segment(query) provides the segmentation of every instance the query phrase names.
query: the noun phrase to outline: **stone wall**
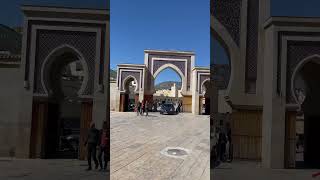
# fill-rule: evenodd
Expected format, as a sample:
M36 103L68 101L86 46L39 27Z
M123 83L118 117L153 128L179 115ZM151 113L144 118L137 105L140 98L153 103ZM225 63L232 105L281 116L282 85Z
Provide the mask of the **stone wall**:
M16 147L17 129L19 121L20 92L22 88L23 83L22 79L24 78L20 77L19 68L15 67L3 67L2 68L0 64L0 85L1 83L0 90L0 157L6 157L10 156L10 151L15 152Z
M191 113L192 111L192 97L190 96L184 96L182 99L183 106L182 110L183 108L183 112L186 112Z
M116 109L116 95L118 94L116 81L110 81L110 111L115 111Z

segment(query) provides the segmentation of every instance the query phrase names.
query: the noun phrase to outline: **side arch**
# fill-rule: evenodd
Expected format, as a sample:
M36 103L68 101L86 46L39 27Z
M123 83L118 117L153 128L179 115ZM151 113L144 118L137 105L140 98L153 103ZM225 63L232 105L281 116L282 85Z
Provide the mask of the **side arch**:
M137 80L134 76L130 75L128 76L123 80L122 85L124 91L126 91L125 87L126 87L127 82L131 79L133 79L134 83L135 81L136 86L134 91L136 92L134 93L138 92L139 88L139 85Z
M319 54L315 54L310 56L309 56L300 61L296 66L291 77L291 85L290 90L292 91L290 91L292 96L293 96L295 101L297 105L301 106L301 104L298 99L294 90L294 85L295 85L294 83L297 75L304 66L306 64L309 62L313 61L317 61L320 62L320 56Z
M205 83L209 82L210 84L210 78L205 79L203 82L202 81L200 88L201 86L201 90L200 95L201 93L204 97L205 93L203 91Z

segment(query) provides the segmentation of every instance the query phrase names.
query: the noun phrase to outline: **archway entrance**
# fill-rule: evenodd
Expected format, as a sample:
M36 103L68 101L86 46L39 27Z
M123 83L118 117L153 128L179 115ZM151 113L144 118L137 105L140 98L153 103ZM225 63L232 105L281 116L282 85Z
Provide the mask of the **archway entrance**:
M79 158L80 129L81 119L81 100L78 92L80 91L84 78L84 69L80 61L78 56L71 52L67 52L53 59L51 66L47 73L49 91L50 97L49 95L48 113L47 124L45 130L45 137L46 141L44 158Z
M315 141L317 137L320 137L320 133L319 129L320 125L320 113L318 104L320 99L320 75L319 68L320 70L319 58L309 61L303 65L297 73L295 79L294 86L297 99L301 105L301 110L298 116L299 117L296 122L296 133L297 137L296 142L296 168L320 168L320 145Z
M137 103L139 99L139 93L136 93L137 86L137 82L134 77L129 77L125 80L124 84L124 88L125 92L121 95L122 99L123 103L122 102L123 108L123 112L131 112L135 111L135 106Z
M105 68L109 60L109 54L108 50L109 36L106 35L109 27L109 12L105 10L91 9L92 19L87 19L88 9L73 9L61 7L46 7L24 6L22 8L23 12L26 17L26 21L24 29L29 29L24 35L25 45L22 49L22 54L27 54L20 60L24 63L21 67L21 73L23 73L23 89L21 93L21 104L20 119L21 123L25 124L23 131L19 131L17 137L20 139L16 154L21 157L40 158L71 158L78 157L85 160L86 154L86 147L83 145L87 135L90 123L94 118L97 128L101 128L102 122L109 119L107 109L109 86L105 78L108 73L109 69ZM50 14L57 14L55 19L49 18ZM33 20L36 18L44 19L42 21ZM66 23L66 18L71 20Z
M152 101L152 105L149 110L155 111L159 111L160 109L161 104L167 103L171 103L174 105L175 109L181 112L183 111L183 109L182 104L183 104L181 91L182 87L182 79L180 75L173 68L169 67L167 67L157 74L156 75L154 81L154 92Z
M80 55L71 48L60 48L48 57L42 68L42 79L47 91L47 97L38 98L40 97L34 98L32 113L32 125L30 149L30 158L54 158L73 159L75 158L84 159L85 153L84 141L86 136L88 126L92 119L92 101L87 101L81 94L87 82L87 66Z

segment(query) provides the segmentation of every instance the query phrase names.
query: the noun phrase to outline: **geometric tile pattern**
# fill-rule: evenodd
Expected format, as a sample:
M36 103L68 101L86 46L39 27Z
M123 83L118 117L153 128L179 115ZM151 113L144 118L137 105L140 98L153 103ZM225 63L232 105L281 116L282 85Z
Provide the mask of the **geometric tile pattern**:
M140 81L140 76L141 72L132 71L128 71L122 70L120 74L121 75L120 79L121 77L121 81L118 81L119 84L120 82L122 83L118 85L118 86L121 91L125 91L125 87L123 87L124 80L129 76L133 76L137 81L137 91L141 90L140 89L141 82ZM120 69L119 70L120 72Z
M216 88L217 87L219 89L227 89L229 82L230 78L230 74L231 70L230 65L226 64L216 64L211 67L212 75L212 80Z
M43 94L45 93L41 83L41 68L44 61L47 56L56 48L62 45L66 44L71 46L75 48L80 52L81 52L88 66L88 82L83 92L83 95L93 95L94 85L95 66L96 52L96 34L92 32L84 32L68 31L46 30L38 30L37 35L36 52L37 52L35 60L34 89L34 93Z
M255 83L255 81L257 77L257 67L258 39L258 35L259 15L259 1L257 0L249 0L248 3L247 25L247 37L246 46L247 44L246 51L246 87L248 87L248 83ZM250 93L254 93L256 88L252 88L254 92L250 92ZM246 92L251 91L250 89L246 89Z
M161 55L149 54L148 59L148 67L147 68L151 70L152 68L151 69L152 62L151 64L152 59L157 58L176 59L180 59L184 60L187 59L187 67L185 67L185 62L171 60L169 61L159 61L155 60L154 63L153 72L150 73L152 73L156 72L156 70L165 64L173 64L177 66L182 72L187 80L187 86L188 90L190 90L191 78L191 56L175 55ZM150 87L152 82L151 79L149 79L151 80L146 82L148 87ZM185 74L185 68L187 68L187 74Z
M239 47L240 37L240 24L241 8L242 0L211 0L210 7L210 13L225 27L232 38Z

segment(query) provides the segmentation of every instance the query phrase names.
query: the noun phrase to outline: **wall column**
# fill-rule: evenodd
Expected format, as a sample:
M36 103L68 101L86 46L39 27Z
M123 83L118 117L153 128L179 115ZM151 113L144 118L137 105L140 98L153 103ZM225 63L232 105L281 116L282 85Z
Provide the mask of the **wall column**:
M263 167L268 168L284 168L284 158L285 136L285 105L286 103L284 93L285 95L285 77L282 77L281 86L280 92L277 92L277 78L278 44L278 40L277 31L275 31L274 27L270 27L266 30L266 34L265 38L269 41L265 41L264 68L263 109L262 136L262 163Z

